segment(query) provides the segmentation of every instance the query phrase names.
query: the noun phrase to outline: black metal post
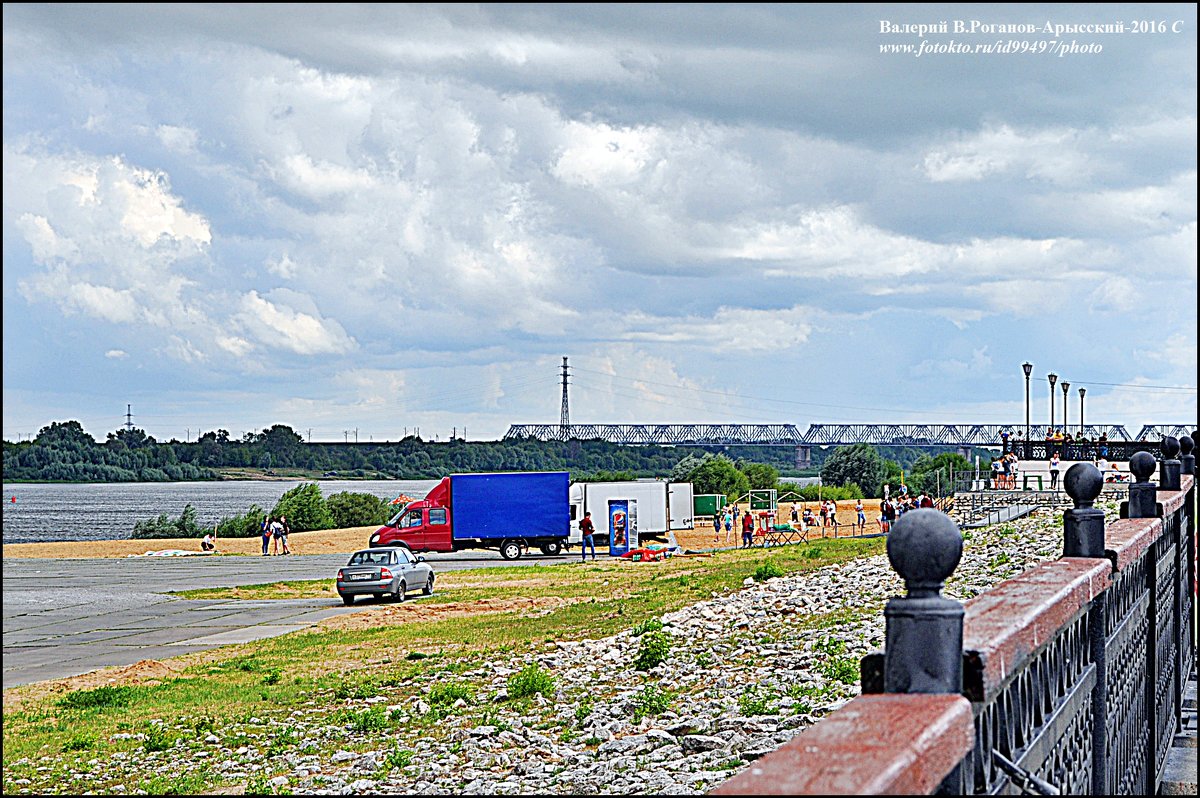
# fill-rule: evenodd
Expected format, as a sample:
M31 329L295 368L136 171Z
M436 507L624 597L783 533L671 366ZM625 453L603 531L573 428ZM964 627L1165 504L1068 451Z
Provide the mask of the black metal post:
M1195 457L1192 453L1194 446L1194 440L1189 436L1180 436L1179 443L1182 454L1180 458L1181 466L1181 474L1188 475L1195 475Z
M1021 365L1025 376L1025 434L1024 439L1027 446L1030 439L1030 376L1033 368L1033 364L1026 362ZM1027 459L1027 452L1022 452L1022 459Z
M1129 486L1129 501L1120 503L1121 517L1134 519L1141 518L1153 518L1158 516L1157 507L1157 485L1148 481L1157 466L1154 456L1145 451L1134 453L1129 462L1130 471L1134 476L1136 481Z
M1080 412L1079 433L1079 437L1083 439L1085 430L1084 421L1084 399L1086 392L1086 388L1081 387L1078 390L1080 401Z
M1181 486L1181 462L1177 458L1181 447L1179 441L1171 436L1167 436L1162 439L1160 446L1163 458L1160 464L1160 489L1178 491Z
M1068 408L1069 404L1068 399L1068 394L1070 386L1070 383L1064 380L1061 384L1063 395L1063 409L1064 413L1063 422L1063 434L1065 435L1069 432L1068 415Z
M1050 387L1050 413L1049 432L1053 432L1055 421L1055 411L1054 407L1055 401L1055 384L1057 380L1057 375L1052 373L1047 376Z
M908 596L891 598L885 608L884 693L960 694L963 688L962 659L964 609L960 603L940 595L945 579L954 572L961 558L963 541L958 525L948 516L934 509L918 509L904 514L894 526L887 540L887 553L892 567L905 581Z
M1065 473L1064 484L1066 491L1073 499L1075 508L1064 512L1064 557L1105 558L1105 535L1104 512L1094 507L1094 502L1103 489L1103 476L1095 466L1087 463L1076 463ZM1107 780L1107 703L1108 699L1106 661L1107 590L1094 597L1089 613L1088 626L1090 654L1096 669L1096 679L1092 695L1092 756L1091 795L1106 795L1111 793Z

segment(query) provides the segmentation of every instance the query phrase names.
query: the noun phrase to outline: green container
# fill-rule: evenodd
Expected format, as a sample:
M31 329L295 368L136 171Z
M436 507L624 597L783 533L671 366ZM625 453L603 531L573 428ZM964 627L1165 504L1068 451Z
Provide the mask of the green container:
M694 516L714 516L726 503L726 496L722 494L702 494L693 496Z

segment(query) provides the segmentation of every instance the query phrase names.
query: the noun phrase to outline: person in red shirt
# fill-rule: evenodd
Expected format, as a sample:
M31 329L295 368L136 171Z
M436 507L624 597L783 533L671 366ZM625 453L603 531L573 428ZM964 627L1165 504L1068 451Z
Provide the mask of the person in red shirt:
M748 510L742 517L742 539L743 547L750 547L752 544L754 528L754 520L751 512Z
M587 548L591 548L593 562L596 560L596 553L594 543L594 537L595 527L590 517L591 513L589 511L584 513L584 517L580 523L580 529L582 537L581 542L581 547L582 561L586 562L587 556Z

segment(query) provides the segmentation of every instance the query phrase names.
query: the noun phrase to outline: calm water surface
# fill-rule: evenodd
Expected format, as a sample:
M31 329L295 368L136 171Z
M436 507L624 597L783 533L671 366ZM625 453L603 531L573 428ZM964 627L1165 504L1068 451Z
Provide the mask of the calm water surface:
M155 518L162 513L177 518L188 503L194 505L200 525L213 525L222 518L242 514L254 503L268 512L284 492L299 485L301 481L258 481L257 480L171 483L23 484L3 484L3 543L128 539L136 522ZM420 499L438 480L319 480L323 496L344 491L368 493L391 500L401 493Z

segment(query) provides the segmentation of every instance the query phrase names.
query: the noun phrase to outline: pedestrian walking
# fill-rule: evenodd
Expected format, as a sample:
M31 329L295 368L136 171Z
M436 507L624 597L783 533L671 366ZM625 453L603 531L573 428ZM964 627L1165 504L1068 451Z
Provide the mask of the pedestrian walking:
M283 535L282 526L277 519L273 519L270 523L270 527L272 539L272 556L276 556L280 554L280 543Z
M742 546L747 548L752 545L754 529L754 517L748 510L742 517Z
M721 515L720 512L714 512L713 516L714 538L714 544L718 544L720 540Z
M1050 460L1050 490L1057 490L1060 468L1060 460L1058 452L1054 452Z
M857 514L857 525L859 529L859 533L862 534L865 532L865 526L866 520L864 507L860 498L856 504L855 510Z
M272 534L270 526L270 517L265 515L261 525L262 547L262 556L268 556L269 552L269 545L271 540Z
M580 525L580 529L582 537L581 542L581 549L582 561L586 563L587 555L587 548L591 548L593 562L596 560L596 553L594 543L594 536L595 528L592 520L590 511L586 511Z
M727 546L730 543L732 535L733 525L733 515L731 509L727 509L723 520L725 532L725 542Z

